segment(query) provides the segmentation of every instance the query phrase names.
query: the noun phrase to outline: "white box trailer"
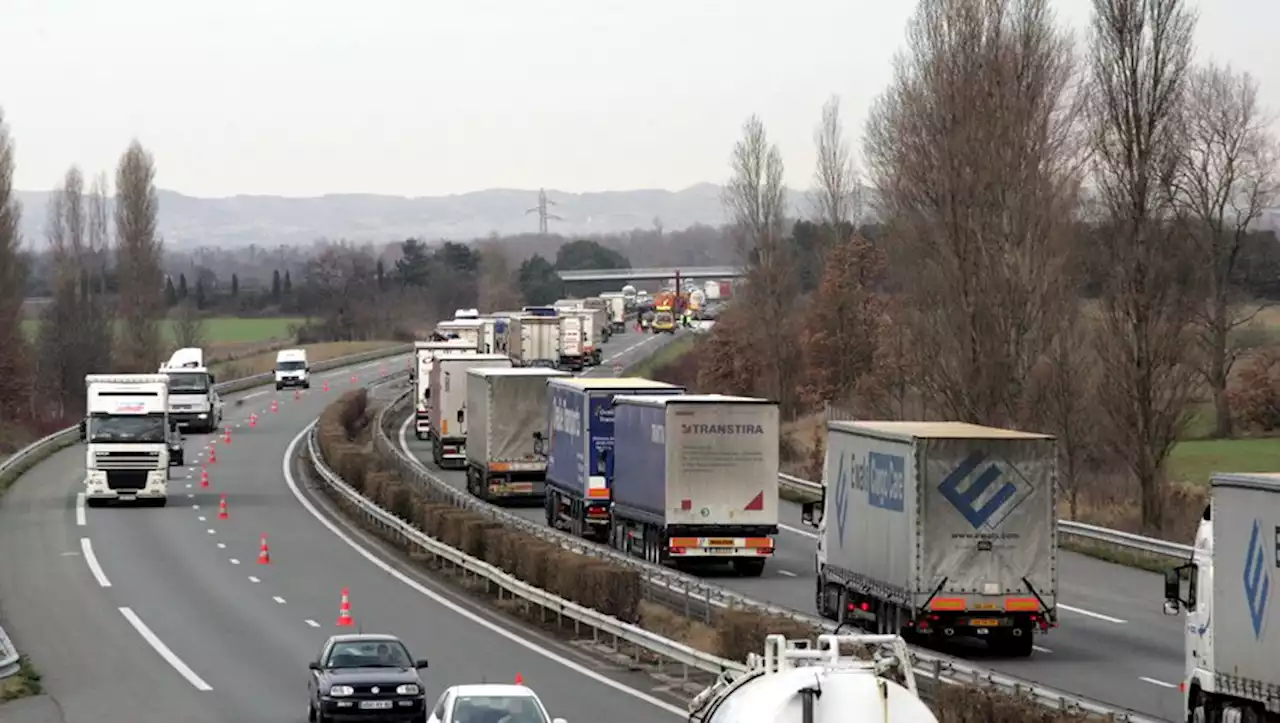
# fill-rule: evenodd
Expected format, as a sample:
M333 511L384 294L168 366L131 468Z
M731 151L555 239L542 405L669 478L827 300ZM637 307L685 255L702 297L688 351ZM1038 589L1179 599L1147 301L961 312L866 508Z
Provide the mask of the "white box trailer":
M612 334L624 333L626 329L627 300L624 294L620 292L606 292L599 295L604 300L607 307Z
M1018 656L1031 655L1034 632L1045 632L1056 624L1057 565L1056 484L1056 440L1051 436L952 422L831 422L828 427L824 501L804 504L803 521L820 528L816 557L818 609L825 618L871 627L874 632L896 634L905 629L927 638L980 637L996 650Z
M1211 481L1211 499L1198 528L1191 561L1165 574L1165 613L1173 615L1185 607L1185 678L1181 686L1187 721L1280 721L1280 636L1280 614L1275 592L1280 583L1280 474L1215 474Z
M601 363L603 350L602 345L607 342L612 332L607 309L602 306L598 307L587 306L576 312L583 318L584 340L584 351L587 365L596 366ZM599 298L590 300L600 302Z
M438 322L436 329L437 333L448 338L457 338L474 344L478 350L484 353L482 336L483 322L477 318L456 318L452 320Z
M614 546L655 563L669 561L685 569L712 562L731 562L737 573L759 577L772 553L778 525L779 408L772 400L720 395L649 395L620 395L614 398L614 433L610 487L613 501L613 525L611 540Z
M435 360L438 356L457 354L476 353L476 343L460 339L453 339L448 341L415 342L415 361L412 371L413 382L415 386L415 436L420 440L426 440L430 432L430 379Z
M547 409L547 380L558 377L572 377L567 372L545 368L470 368L467 373L466 448L468 490L480 499L535 500L541 503L544 497L550 439Z
M531 315L524 315L519 318L520 346L519 363L523 366L539 366L555 368L559 362L561 343L559 318L555 316Z
M467 401L467 371L472 368L499 367L511 367L513 363L509 357L493 354L464 353L441 356L436 359L430 374L430 394L428 400L430 422L429 435L435 464L442 469L464 469L466 465L466 450L467 428L465 409Z
M586 346L587 342L586 319L575 310L563 310L559 319L559 330L560 346L558 364L559 369L573 371L580 371L584 369L587 363L587 355Z

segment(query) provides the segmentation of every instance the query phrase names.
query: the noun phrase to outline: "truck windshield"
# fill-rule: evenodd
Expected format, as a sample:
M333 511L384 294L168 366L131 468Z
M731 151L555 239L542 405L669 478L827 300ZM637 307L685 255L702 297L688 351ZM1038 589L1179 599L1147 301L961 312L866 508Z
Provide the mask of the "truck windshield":
M282 361L277 363L276 368L279 371L297 371L302 370L306 367L306 363L302 361Z
M207 373L202 372L194 373L180 373L166 372L169 376L169 392L174 393L188 394L197 393L206 393L209 389L209 382Z
M87 441L91 443L161 443L167 441L165 418L162 414L150 415L105 416L90 416L87 427Z
M672 314L668 312L658 312L654 317L654 323L662 324L671 323L673 322L674 318Z

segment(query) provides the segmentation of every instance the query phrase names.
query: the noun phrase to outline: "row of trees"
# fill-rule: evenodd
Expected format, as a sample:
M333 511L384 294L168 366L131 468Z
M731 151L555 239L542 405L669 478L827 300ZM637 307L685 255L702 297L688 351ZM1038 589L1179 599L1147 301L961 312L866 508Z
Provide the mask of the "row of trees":
M32 345L23 329L23 294L30 265L18 231L21 208L14 191L15 145L0 113L0 282L0 421L63 418L84 408L84 374L114 369L150 372L157 367L164 347L160 324L166 313L163 295L162 242L156 231L157 208L154 161L149 153L135 140L122 155L116 169L114 203L110 199L105 175L98 176L87 190L83 173L76 166L69 169L49 205L46 232L52 260L51 299L42 312L38 338ZM108 293L106 278L109 272L118 280L118 292Z
M786 230L782 197L783 159L756 118L749 120L732 156L732 178L726 193L747 275L743 295L718 324L701 373L706 384L771 396L794 414L822 400L850 404L865 414L911 417L923 415L1052 431L1060 437L1066 483L1103 468L1124 473L1139 489L1142 526L1154 532L1163 527L1164 462L1188 419L1189 404L1202 389L1214 402L1218 435L1233 433L1229 389L1239 353L1233 333L1262 307L1241 294L1249 272L1264 255L1250 229L1275 196L1276 148L1252 77L1228 68L1192 63L1194 15L1186 0L1095 0L1089 45L1081 54L1043 0L920 0L893 82L871 109L863 148L872 200L883 224L873 238L852 234L860 186L834 101L826 107L816 135L818 196L811 227ZM811 295L798 294L805 279L818 285Z

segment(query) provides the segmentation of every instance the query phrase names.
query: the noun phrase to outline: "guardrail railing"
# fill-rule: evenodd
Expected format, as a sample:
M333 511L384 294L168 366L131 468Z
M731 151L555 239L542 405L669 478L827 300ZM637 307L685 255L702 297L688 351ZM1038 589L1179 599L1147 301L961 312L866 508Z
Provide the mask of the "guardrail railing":
M0 491L4 490L8 481L19 476L47 457L79 440L78 427L72 426L53 433L21 449L0 464ZM414 348L412 344L400 344L319 362L312 365L312 373L321 373L335 369L364 363L411 352ZM12 642L0 626L0 680L18 673L20 656ZM228 394L263 385L274 383L274 371L233 380L214 385L219 394Z
M745 609L796 619L825 632L835 632L836 626L830 621L749 598L737 592L708 583L695 577L659 566L531 521L475 497L450 485L422 462L400 450L387 434L387 418L413 397L411 388L381 408L376 417L373 433L374 447L385 462L397 470L403 479L431 501L456 506L578 553L601 558L635 569L640 575L646 596L690 617L711 621L718 611L730 608ZM1137 723L1153 723L1158 720L1082 696L1041 685L1035 682L977 668L952 657L912 647L913 665L918 674L942 683L993 686L1012 694L1027 696L1048 707L1058 709L1075 709ZM412 526L366 499L364 509L374 510L404 525ZM359 493L342 483L348 492L364 499ZM312 453L312 460L320 460L317 448ZM663 639L662 645L681 644ZM653 653L661 656L665 647ZM539 591L539 595L550 596L546 591ZM428 537L437 545L444 544Z
M1113 546L1130 551L1179 559L1188 559L1194 550L1192 546L1069 520L1058 520L1058 532ZM787 474L779 474L780 487L793 491L816 496L821 495L824 485Z

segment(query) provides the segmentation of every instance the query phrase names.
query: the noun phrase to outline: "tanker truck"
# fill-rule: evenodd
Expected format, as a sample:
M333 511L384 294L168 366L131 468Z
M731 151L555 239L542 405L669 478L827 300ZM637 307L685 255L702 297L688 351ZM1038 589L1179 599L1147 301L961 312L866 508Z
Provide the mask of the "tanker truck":
M728 671L690 702L689 723L937 723L937 719L919 696L907 648L901 637L890 635L820 635L814 648L809 641L789 641L779 634L766 636L764 655L749 654L746 672Z

